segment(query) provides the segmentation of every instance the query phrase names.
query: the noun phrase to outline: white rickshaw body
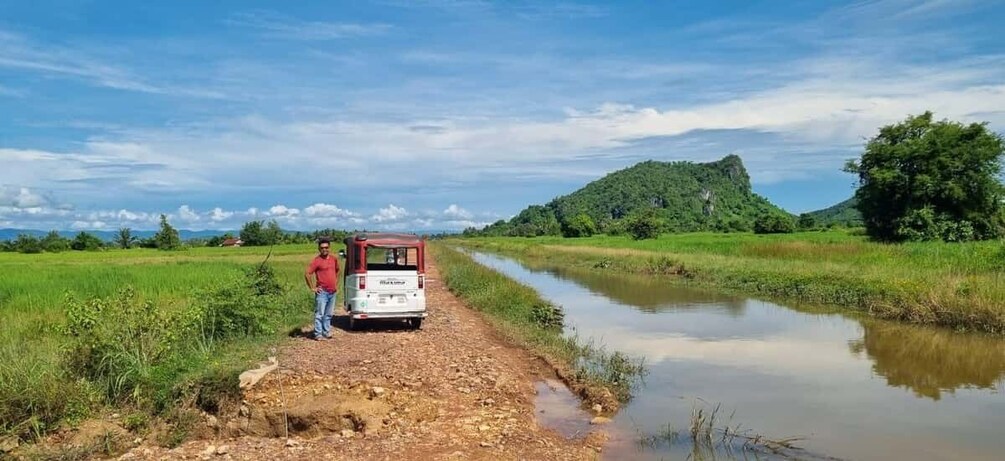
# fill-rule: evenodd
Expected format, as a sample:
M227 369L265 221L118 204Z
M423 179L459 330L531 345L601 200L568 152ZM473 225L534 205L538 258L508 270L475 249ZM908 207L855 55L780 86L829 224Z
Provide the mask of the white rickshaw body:
M425 240L413 234L373 233L359 233L345 238L345 264L343 289L345 308L349 314L351 330L361 321L373 319L405 319L414 328L420 328L423 319L427 316L425 292Z

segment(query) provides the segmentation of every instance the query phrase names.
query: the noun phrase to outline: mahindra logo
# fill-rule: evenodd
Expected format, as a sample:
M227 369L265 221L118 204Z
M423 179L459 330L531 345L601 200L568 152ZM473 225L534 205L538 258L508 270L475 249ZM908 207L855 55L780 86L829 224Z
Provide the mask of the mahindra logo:
M402 285L406 284L406 281L401 279L383 279L378 282L381 285Z

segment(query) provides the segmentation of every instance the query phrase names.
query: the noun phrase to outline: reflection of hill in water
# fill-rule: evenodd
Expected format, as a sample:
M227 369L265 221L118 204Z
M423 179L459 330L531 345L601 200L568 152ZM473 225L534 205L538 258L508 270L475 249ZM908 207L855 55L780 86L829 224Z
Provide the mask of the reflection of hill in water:
M951 392L958 388L972 388L993 389L1005 374L1005 340L976 335L963 334L937 329L870 320L862 321L865 332L863 339L854 341L849 345L854 353L864 353L874 361L873 371L886 378L888 385L908 387L917 395L939 400L942 392Z
M560 279L572 281L588 289L592 292L609 298L620 303L637 307L644 312L657 312L672 309L689 309L698 308L707 309L710 305L724 309L732 315L738 316L743 314L745 307L745 299L707 291L671 285L657 277L622 275L585 270L551 266L522 260L523 264L531 270L545 272Z

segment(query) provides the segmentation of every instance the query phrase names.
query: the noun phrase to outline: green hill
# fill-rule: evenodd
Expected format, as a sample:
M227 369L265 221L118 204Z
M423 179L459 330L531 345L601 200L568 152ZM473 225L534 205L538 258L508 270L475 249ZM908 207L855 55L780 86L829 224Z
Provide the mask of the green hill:
M861 214L855 207L857 203L854 197L827 208L806 213L813 218L815 225L825 227L832 225L839 225L851 227L859 226L863 226L863 219Z
M642 210L653 209L667 222L669 231L682 232L709 230L750 230L757 216L768 213L790 215L751 191L749 175L737 155L729 155L718 161L707 163L647 161L609 174L568 195L558 197L545 205L532 205L507 222L501 220L476 233L484 235L559 235L587 215L601 232L616 229L625 217Z

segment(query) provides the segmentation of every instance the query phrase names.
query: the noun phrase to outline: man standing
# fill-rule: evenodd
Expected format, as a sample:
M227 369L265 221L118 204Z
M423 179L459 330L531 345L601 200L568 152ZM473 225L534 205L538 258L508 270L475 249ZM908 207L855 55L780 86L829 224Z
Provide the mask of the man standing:
M319 240L318 247L319 255L315 257L307 267L305 274L305 280L308 286L315 294L316 307L315 312L313 338L320 341L331 338L331 323L337 292L339 268L338 257L331 255L330 240L324 238Z

